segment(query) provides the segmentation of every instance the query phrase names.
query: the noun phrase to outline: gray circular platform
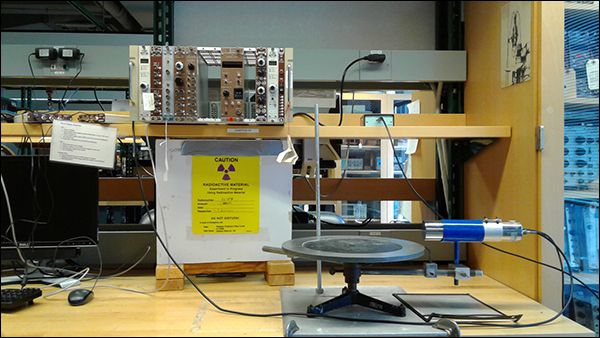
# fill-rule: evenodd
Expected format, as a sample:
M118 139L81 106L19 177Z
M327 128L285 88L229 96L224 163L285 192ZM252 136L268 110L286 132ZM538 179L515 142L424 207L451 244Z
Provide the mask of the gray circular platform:
M414 259L420 257L424 252L424 247L420 244L404 240L391 238L360 236L321 236L320 238L314 237L300 238L287 241L282 245L282 249L290 256L314 260L345 264L346 263L382 263L402 261Z

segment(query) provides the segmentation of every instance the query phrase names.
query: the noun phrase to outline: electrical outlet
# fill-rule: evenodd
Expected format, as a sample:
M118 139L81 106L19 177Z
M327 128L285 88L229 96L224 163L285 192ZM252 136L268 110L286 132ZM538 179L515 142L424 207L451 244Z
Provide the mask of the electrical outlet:
M390 127L394 126L394 115L392 114L373 114L371 115L367 114L363 116L363 125L366 126L376 126L383 127L384 125L381 119L384 119L387 126Z

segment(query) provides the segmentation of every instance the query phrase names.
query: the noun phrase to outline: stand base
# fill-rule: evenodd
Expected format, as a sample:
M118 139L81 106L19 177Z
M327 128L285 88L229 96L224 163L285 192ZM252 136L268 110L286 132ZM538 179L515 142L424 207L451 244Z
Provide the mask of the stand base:
M383 312L400 317L406 316L406 309L404 304L394 305L366 295L359 292L357 288L361 274L361 269L360 264L348 263L344 265L344 276L347 287L343 288L341 295L315 306L310 305L307 309L307 313L319 314L323 314L334 310L353 305L358 305L366 308Z
M315 306L309 305L307 309L307 313L322 314L327 313L334 310L348 306L357 305L367 308L387 313L395 316L402 317L406 317L406 309L403 304L395 305L388 303L361 293L357 290L351 291L344 287L342 294L321 304Z
M354 337L380 337L447 336L444 331L427 326L370 323L360 322L352 322L323 318L310 318L298 316L283 316L283 323L284 336L289 337L339 336ZM338 297L342 291L342 287L332 288L324 288L324 294L316 294L314 287L295 288L289 287L282 287L281 291L282 312L303 313L310 304L319 304ZM331 311L331 315L353 318L398 321L423 322L420 318L411 311L407 312L405 317L401 318L395 315L373 310L364 306L350 305ZM405 292L401 287L364 286L360 288L361 293L368 294L373 298L391 304L401 304L398 300L393 297L392 293Z

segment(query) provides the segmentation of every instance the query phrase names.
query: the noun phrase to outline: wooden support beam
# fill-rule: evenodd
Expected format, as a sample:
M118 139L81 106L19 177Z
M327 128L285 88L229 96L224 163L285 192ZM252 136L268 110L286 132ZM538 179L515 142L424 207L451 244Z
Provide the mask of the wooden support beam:
M238 272L245 273L266 272L266 266L267 262L263 261L257 262L226 262L204 263L196 263L184 264L183 267L186 273L193 275L198 274L230 273L236 273Z
M420 200L409 187L407 180L403 179L359 178L346 179L332 178L321 179L321 188L322 200L358 200L369 201L392 200ZM310 188L315 184L314 179L295 179L293 183L293 200L314 200L315 196L315 192ZM435 199L435 191L436 179L410 179L410 181L415 188L426 200L431 201Z
M121 177L105 177L107 178L101 177L99 180L99 201L143 201L140 190L137 178ZM142 181L146 199L150 202L155 200L155 188L153 178L142 178Z

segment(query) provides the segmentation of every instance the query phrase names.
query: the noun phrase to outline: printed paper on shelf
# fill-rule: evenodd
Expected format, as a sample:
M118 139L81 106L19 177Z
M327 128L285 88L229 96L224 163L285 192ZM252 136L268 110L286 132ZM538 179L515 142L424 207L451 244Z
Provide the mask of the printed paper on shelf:
M117 132L117 128L101 126L94 124L78 123L67 121L54 120L52 128L52 138L50 150L50 160L54 161L112 169L114 167Z

